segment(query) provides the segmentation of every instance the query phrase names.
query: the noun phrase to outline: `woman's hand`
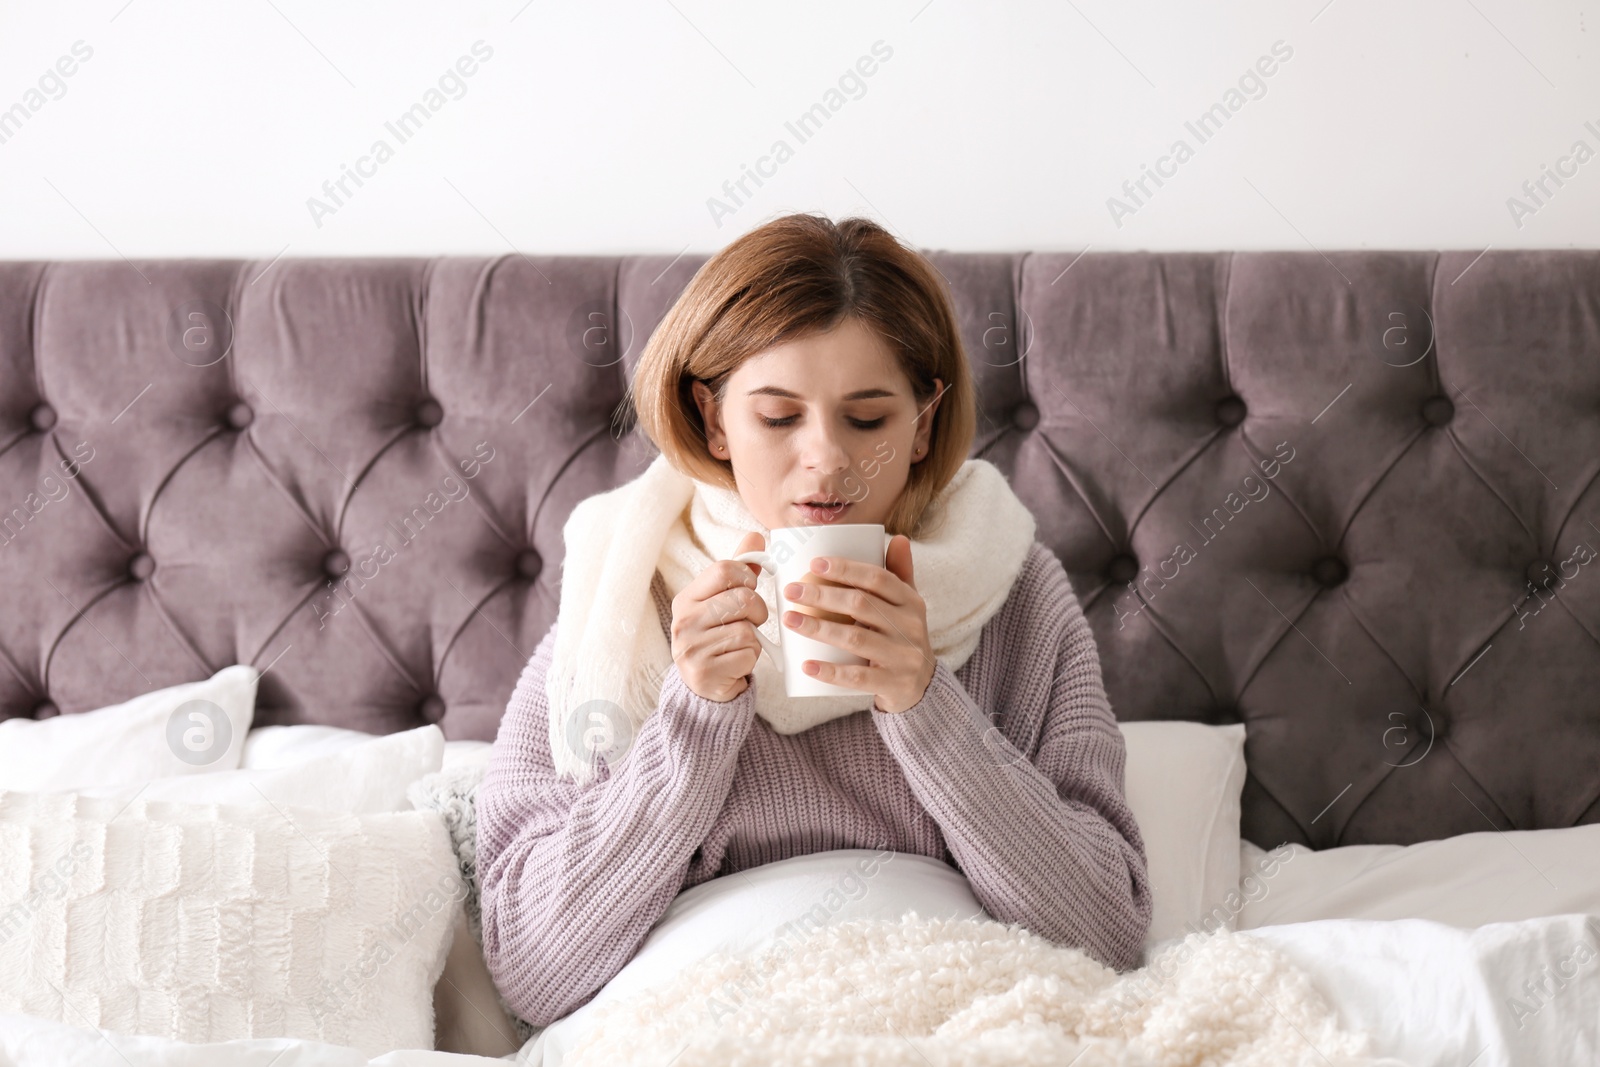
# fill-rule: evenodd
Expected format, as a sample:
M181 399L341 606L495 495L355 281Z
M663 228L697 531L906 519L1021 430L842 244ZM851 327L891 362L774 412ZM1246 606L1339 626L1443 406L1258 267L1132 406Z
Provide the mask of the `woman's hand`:
M928 637L925 602L914 587L910 539L896 534L886 549L884 568L830 555L814 558L810 570L840 587L807 582L790 583L784 592L789 601L851 617L853 624L824 620L796 611L785 612L783 626L868 660L867 665L844 665L811 660L803 660L802 669L823 681L876 694L875 710L900 714L920 702L935 673L936 662Z
M762 650L754 628L765 622L768 614L765 602L755 590L759 565L726 560L714 561L683 588L672 600L671 655L689 689L706 700L728 702L743 692ZM736 554L765 548L762 534L750 531L740 542Z

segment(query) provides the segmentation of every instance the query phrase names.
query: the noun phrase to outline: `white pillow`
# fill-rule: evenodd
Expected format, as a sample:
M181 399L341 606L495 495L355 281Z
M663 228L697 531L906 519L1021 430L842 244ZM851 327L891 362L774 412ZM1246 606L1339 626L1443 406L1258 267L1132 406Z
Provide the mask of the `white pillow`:
M443 823L436 814L415 811L359 815L305 808L112 800L75 795L0 792L0 901L20 901L0 915L0 1009L77 1025L196 1043L281 1036L353 1046L373 1057L394 1049L429 1049L433 1039L432 991L442 969L463 887Z
M1213 726L1181 721L1143 721L1119 723L1126 745L1125 792L1144 841L1153 894L1153 915L1145 945L1198 930L1230 929L1238 907L1229 910L1225 901L1240 887L1240 800L1246 774L1244 725Z
M898 919L911 911L925 918L989 918L961 873L941 860L919 855L867 849L844 849L801 855L748 869L733 877L717 877L679 892L650 930L633 957L591 1000L543 1029L518 1057L520 1063L555 1065L581 1040L598 1005L662 982L714 952L753 953L827 925L858 919Z
M1531 831L1481 831L1416 844L1343 846L1317 851L1298 844L1281 846L1270 854L1249 841L1241 842L1243 908L1239 916L1239 929L1326 919L1424 919L1463 928L1575 913L1600 915L1600 823L1567 828Z
M268 769L295 766L313 757L357 747L371 740L375 735L351 729L311 724L285 726L265 726L252 729L247 737L240 766L246 769ZM447 768L464 763L486 764L492 744L486 741L470 740L446 740L444 746L442 767Z
M492 746L490 742L470 740L446 741L442 767L446 769L459 766L472 765L486 769Z
M244 769L273 769L297 765L311 758L356 747L373 739L377 735L353 729L314 724L260 726L250 730L245 742L240 767Z
M156 690L116 705L82 713L60 715L46 720L10 719L0 722L0 789L35 791L68 791L81 788L140 784L160 778L238 768L245 739L254 718L258 670L250 665L234 665L220 670L209 679Z
M446 744L439 726L428 725L390 735L359 734L360 742L346 747L328 748L313 756L274 769L246 768L218 773L153 780L141 786L78 790L81 794L130 800L134 798L199 803L255 804L267 802L357 813L375 813L410 809L405 790L418 778L440 770Z

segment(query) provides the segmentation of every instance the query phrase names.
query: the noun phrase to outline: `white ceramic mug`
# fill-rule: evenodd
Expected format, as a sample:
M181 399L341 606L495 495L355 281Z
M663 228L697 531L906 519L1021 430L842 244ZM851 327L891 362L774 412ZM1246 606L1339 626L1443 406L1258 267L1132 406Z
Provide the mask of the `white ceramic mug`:
M863 692L827 682L805 673L800 665L808 659L838 664L864 665L868 661L843 649L796 632L780 622L787 610L850 624L854 619L805 604L791 604L783 591L792 582L840 585L810 570L810 561L819 556L841 557L882 567L885 563L887 544L891 538L882 524L841 524L772 528L767 549L748 552L733 557L735 561L758 564L775 578L781 642L775 643L756 627L756 636L783 678L788 697L859 695Z

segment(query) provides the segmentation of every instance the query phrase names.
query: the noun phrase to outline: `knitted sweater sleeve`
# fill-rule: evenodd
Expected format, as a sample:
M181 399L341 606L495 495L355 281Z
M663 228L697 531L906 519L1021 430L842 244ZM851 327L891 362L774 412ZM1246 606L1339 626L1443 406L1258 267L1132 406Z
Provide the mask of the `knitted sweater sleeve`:
M940 662L921 702L900 714L871 712L879 733L903 769L918 800L939 823L951 853L991 917L1017 923L1054 942L1079 947L1116 971L1139 966L1151 918L1152 899L1143 840L1124 793L1125 745L1105 693L1093 635L1060 562L1050 553L1048 563L1025 574L1030 587L1020 606L1009 605L994 647L1004 649L1006 673L1025 675L1027 682L1010 690L1030 695L1014 708L979 709L955 674Z
M584 1004L621 970L681 888L694 851L703 843L728 796L737 760L755 714L753 685L729 702L709 701L690 691L674 664L664 676L657 709L644 721L625 756L583 786L555 775L548 736L545 679L552 658L556 629L553 625L523 670L503 718L477 798L477 855L485 961L506 1002L529 1023L544 1027Z

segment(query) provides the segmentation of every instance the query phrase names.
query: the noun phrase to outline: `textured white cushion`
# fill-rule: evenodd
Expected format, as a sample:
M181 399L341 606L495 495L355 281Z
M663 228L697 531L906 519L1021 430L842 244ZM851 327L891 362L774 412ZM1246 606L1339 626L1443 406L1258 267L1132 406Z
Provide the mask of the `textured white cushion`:
M445 743L441 729L429 725L389 735L360 734L359 744L316 750L319 754L273 769L241 769L219 773L154 780L137 787L80 790L84 795L202 803L249 804L267 802L357 813L399 811L411 808L405 791L416 780L441 769Z
M291 1037L354 1046L372 1057L396 1048L429 1049L433 1039L432 990L441 973L463 887L445 829L438 815L418 811L363 815L263 804L244 806L113 800L66 794L1 793L0 800L0 1010L119 1032L201 1043L255 1037Z
M1214 726L1178 721L1147 721L1119 723L1126 745L1125 792L1144 841L1153 894L1152 924L1145 945L1195 930L1232 929L1239 909L1226 899L1239 890L1241 795L1246 775L1244 725Z
M157 778L237 769L245 740L254 718L258 670L245 664L221 669L209 679L156 690L116 705L81 713L60 715L46 720L14 719L0 721L0 789L31 791L70 791L82 788L141 784ZM190 713L214 711L212 719L192 718ZM192 700L206 703L185 708Z

